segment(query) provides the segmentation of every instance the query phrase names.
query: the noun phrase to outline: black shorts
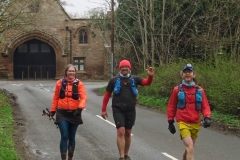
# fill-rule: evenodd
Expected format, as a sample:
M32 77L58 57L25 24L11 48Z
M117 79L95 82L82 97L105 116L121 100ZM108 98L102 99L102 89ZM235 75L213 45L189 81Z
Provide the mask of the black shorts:
M123 127L125 127L125 129L132 129L133 126L135 122L136 116L136 111L134 107L134 110L123 110L125 111L118 109L120 108L114 107L112 107L113 115L114 120L116 125L116 128Z

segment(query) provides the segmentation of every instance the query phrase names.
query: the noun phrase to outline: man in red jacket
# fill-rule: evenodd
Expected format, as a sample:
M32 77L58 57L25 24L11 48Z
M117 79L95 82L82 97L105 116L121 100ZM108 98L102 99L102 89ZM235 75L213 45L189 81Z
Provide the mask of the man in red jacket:
M117 130L117 144L119 151L120 156L119 160L131 160L128 154L130 146L131 140L131 131L133 126L135 122L136 115L135 104L136 106L137 85L147 86L151 84L153 79L154 72L154 68L148 67L146 70L148 74L148 78L143 78L136 76L131 75L131 63L127 60L122 60L119 64L119 69L120 71L118 75L112 78L109 82L103 99L102 110L102 116L105 120L108 115L106 109L107 104L111 95L113 91L114 94L112 100L112 107L113 115Z
M211 113L209 104L207 98L203 89L197 86L195 78L195 70L191 64L187 64L182 70L182 83L174 88L170 97L167 109L167 113L169 126L168 128L173 135L176 132L174 124L174 118L176 117L178 128L181 138L186 146L185 151L183 155L183 160L194 160L193 151L194 153L194 144L198 136L198 132L200 129L200 116L199 112L201 112L204 118L204 128L210 127L211 119L210 117Z

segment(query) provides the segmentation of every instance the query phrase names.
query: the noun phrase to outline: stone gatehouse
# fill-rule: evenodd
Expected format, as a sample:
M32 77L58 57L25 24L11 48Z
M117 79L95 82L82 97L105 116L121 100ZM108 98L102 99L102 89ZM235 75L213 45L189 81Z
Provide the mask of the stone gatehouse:
M71 19L59 2L55 0L35 0L34 3L28 5L25 9L25 14L29 14L29 20L31 17L31 23L21 27L7 30L2 37L0 44L0 78L11 80L14 79L56 79L61 78L64 74L64 69L67 64L71 63L75 65L77 69L77 77L81 79L102 79L108 75L108 68L105 57L106 53L103 41L98 30L88 27L90 19Z

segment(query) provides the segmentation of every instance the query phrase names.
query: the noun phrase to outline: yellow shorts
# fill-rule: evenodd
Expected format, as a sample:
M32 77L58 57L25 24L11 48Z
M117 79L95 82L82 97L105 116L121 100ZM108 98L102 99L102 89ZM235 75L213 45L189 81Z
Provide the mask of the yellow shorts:
M191 137L193 139L197 139L198 135L198 131L200 130L200 123L188 124L184 122L177 122L178 126L178 129L181 136L181 140L182 139L186 137Z

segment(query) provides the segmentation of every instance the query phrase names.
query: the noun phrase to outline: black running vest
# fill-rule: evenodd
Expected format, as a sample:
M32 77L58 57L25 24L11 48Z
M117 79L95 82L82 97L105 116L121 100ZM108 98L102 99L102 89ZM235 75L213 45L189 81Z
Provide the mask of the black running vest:
M73 84L72 89L72 96L71 98L75 100L78 100L79 98L78 90L78 86L79 80L77 79L73 82L72 86ZM67 81L65 78L62 78L61 81L62 81L62 85L60 91L60 97L62 100L65 96L66 88L68 82Z

